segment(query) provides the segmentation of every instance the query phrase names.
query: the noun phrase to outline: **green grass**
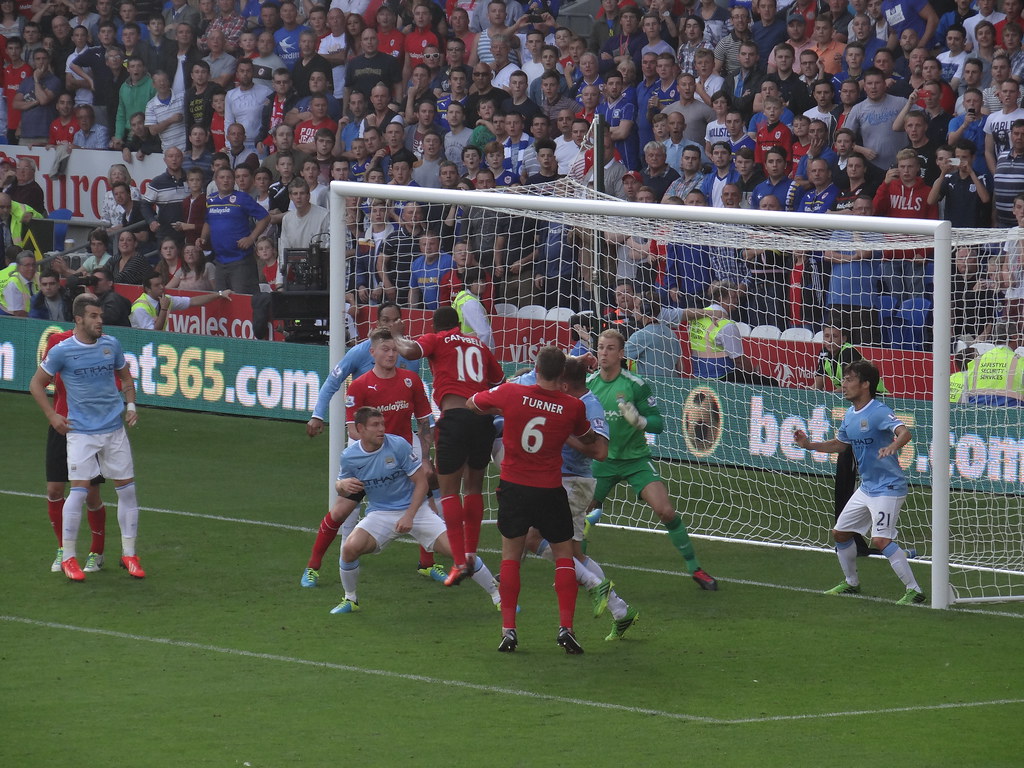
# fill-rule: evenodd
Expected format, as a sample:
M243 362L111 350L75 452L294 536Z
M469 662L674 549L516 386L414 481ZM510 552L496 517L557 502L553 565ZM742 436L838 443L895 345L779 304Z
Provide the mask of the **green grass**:
M891 605L902 589L884 561L861 562L866 599L816 595L841 578L833 556L711 541L696 542L705 565L723 584L718 594L698 591L665 536L600 528L590 545L626 599L640 608L641 620L622 643L605 643L611 619L591 620L584 596L575 623L586 655L568 658L554 643L556 611L550 564L533 560L524 566L519 653L496 654L501 622L484 593L472 583L448 590L415 574L416 548L403 542L362 561L361 614L332 617L327 611L341 599L332 546L318 589L300 590L298 582L327 499L326 440L308 441L301 425L143 409L133 437L141 505L185 514L143 510L138 549L149 577L136 582L113 566L119 548L114 509L109 510L108 567L77 585L47 571L56 545L40 498L9 493L42 494L45 423L28 396L3 393L0 404L6 417L2 491L5 548L0 574L0 764L19 768L84 762L153 766L462 765L855 766L887 763L911 766L1019 766L1024 680L1020 658L1021 608L1011 604L986 611L935 611ZM499 546L494 526L484 526L484 548ZM499 560L491 551L484 556L495 571Z

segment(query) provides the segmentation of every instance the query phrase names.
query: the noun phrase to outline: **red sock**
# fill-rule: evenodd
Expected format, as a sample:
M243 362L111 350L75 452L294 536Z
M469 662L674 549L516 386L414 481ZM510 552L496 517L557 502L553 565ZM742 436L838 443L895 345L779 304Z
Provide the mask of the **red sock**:
M103 555L105 543L105 533L106 511L105 506L102 506L94 510L87 510L88 521L91 533L91 541L90 552Z
M554 584L559 607L559 616L560 626L572 628L576 601L578 591L573 560L569 558L558 558L555 563L555 579Z
M429 552L420 545L419 566L421 568L431 568L435 563L433 553Z
M443 496L441 500L443 514L454 564L461 567L466 565L466 552L464 526L465 517L462 500L458 495Z
M58 541L58 547L62 547L62 515L64 500L65 499L61 498L55 501L47 499L48 516Z
M516 611L520 589L520 561L508 559L501 562L500 573L499 592L501 600L501 608L503 624L503 629L516 628Z
M479 542L481 527L484 511L483 495L479 494L466 494L463 500L463 504L465 515L465 546L467 553L475 553Z
M315 570L319 570L321 566L324 554L336 537L342 524L334 522L329 512L322 521L315 541L307 567Z

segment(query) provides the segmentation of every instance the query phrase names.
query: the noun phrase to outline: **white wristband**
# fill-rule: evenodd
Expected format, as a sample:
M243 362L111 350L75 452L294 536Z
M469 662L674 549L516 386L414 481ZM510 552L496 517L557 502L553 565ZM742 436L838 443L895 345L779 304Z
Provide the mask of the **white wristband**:
M129 412L136 412L136 405L134 402L130 402L126 404L126 410Z

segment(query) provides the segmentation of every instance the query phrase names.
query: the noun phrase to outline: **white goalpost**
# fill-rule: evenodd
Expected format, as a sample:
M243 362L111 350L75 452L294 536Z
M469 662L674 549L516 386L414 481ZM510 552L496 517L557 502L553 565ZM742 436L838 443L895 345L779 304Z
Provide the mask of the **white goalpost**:
M1015 409L1005 408L995 415L974 406L950 405L953 246L988 254L1006 238L1007 231L977 230L952 233L948 222L827 214L809 214L625 202L595 192L572 178L540 185L484 192L343 182L331 182L331 318L341 318L353 280L373 281L346 245L360 239L359 231L350 237L347 214L360 200L413 201L427 208L481 211L501 233L529 229L527 236L502 238L506 267L515 259L522 267L495 286L512 304L537 301L536 285L546 284L546 301L556 300L579 316L597 319L614 305L617 287L630 282L643 288L648 272L623 278L623 249L636 242L662 247L659 286L647 285L653 297L661 290L662 319L671 325L674 317L665 287L664 249L689 250L707 256L714 272L739 254L777 252L793 263L809 263L823 254L864 248L887 258L902 252L925 251L933 253L932 303L926 344L894 349L857 345L868 360L885 359L883 378L893 376L898 396L888 402L917 433L900 457L913 488L901 518L901 542L918 550L918 561L931 564L931 607L944 608L955 602L1024 599L1024 511L1021 504L1024 452ZM704 380L669 371L651 378L663 412L667 413L665 434L648 437L672 493L695 535L778 546L826 549L832 517L833 458L802 451L788 439L795 427L807 430L815 440L831 437L846 406L839 393L810 389L807 372L821 346L818 340L765 339L755 333L745 339L762 370L776 379L778 387ZM608 500L604 521L624 527L655 530L655 520L626 493ZM554 276L541 272L545 243L556 231L582 267ZM333 478L346 438L342 400L334 398L330 414L330 471ZM907 400L901 374L915 366L932 390ZM344 334L333 333L329 345L332 366L344 355ZM776 349L793 360L772 359ZM491 254L478 253L485 265Z

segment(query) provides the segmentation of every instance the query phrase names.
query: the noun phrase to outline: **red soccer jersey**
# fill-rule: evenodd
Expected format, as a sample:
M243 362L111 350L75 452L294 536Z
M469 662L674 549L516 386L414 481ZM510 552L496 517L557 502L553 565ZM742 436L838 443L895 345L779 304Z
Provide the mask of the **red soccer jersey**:
M397 30L393 30L389 32L383 32L378 29L378 48L379 52L391 56L401 62L403 57L404 47L404 34Z
M584 404L580 399L557 390L544 389L538 385L526 386L510 382L473 396L473 403L482 410L499 409L504 416L503 438L504 454L499 476L506 481L537 488L554 488L562 486L562 448L569 435L582 436L591 430Z
M787 160L791 157L793 140L791 132L787 126L780 122L770 125L766 121L761 123L756 133L755 144L755 162L763 166L767 150L772 147L777 146L782 147L786 152Z
M422 31L415 29L405 36L403 45L405 53L413 65L424 63L423 52L424 48L428 46L438 46L439 42L437 37L431 30L427 29Z
M61 415L67 417L68 413L66 397L66 391L59 373L54 376L53 383L54 392L53 405L56 412ZM48 337L46 345L46 353L60 342L71 337L74 333L73 329L52 334Z
M20 66L15 68L10 66L6 67L3 74L4 94L7 101L8 127L13 130L19 127L22 113L21 111L13 109L13 101L22 82L27 78L31 77L33 73L32 67L25 62Z
M66 125L62 123L61 119L57 118L50 124L48 143L51 145L66 144L70 145L72 143L74 136L79 130L79 126L76 119L72 118Z
M467 398L500 382L504 377L501 367L491 351L476 337L464 335L458 328L438 333L426 334L415 340L428 360L434 381L433 396L439 407L445 395L452 394Z
M411 425L413 418L419 419L429 417L431 411L421 379L413 372L398 368L392 378L380 378L372 369L352 381L347 389L346 404L346 422L352 424L355 420L355 413L360 407L369 406L378 409L384 414L386 432L402 437L412 444L413 436Z

